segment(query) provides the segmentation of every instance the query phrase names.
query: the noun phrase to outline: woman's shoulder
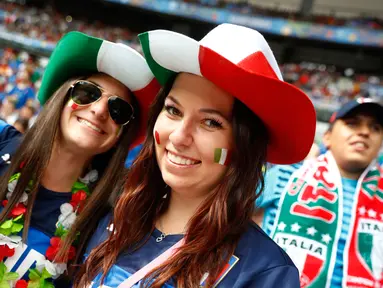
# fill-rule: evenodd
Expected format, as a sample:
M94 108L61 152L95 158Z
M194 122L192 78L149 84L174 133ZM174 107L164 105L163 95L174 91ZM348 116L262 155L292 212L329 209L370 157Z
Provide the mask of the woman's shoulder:
M12 160L12 157L16 151L20 144L22 139L22 134L12 126L8 124L4 121L0 119L0 175L4 173L4 172L8 167Z
M226 273L217 281L221 281L222 287L231 287L240 288L247 287L270 288L277 288L281 287L288 288L299 288L299 274L297 269L287 254L268 236L263 232L261 228L254 223L249 223L246 231L241 237L235 251L226 267Z
M246 258L250 260L249 265L254 266L254 270L259 270L258 272L276 267L283 266L291 266L295 268L295 265L285 251L268 236L258 225L253 222L250 222L246 231L239 240L236 250L238 257Z
M16 128L6 122L2 119L0 119L0 143L14 138L22 135L21 134Z

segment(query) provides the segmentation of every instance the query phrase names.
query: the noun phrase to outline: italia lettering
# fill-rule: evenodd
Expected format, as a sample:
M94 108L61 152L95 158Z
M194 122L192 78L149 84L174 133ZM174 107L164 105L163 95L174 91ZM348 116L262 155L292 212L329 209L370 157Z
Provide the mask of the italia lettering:
M293 246L297 247L297 243L295 239L293 239L293 241L292 239L289 245L289 246Z
M278 238L277 240L277 244L280 244L278 245L283 246L287 245L286 242L288 239L289 238ZM280 243L279 240L283 240L283 243Z
M321 255L323 255L323 249L321 247L317 247L314 251L314 253Z
M290 250L290 248L309 251L311 255L312 254L322 259L325 257L326 249L324 245L323 244L316 241L299 236L296 236L290 235L283 233L277 233L275 237L275 240L277 244L283 248Z
M360 221L358 227L358 232L368 233L373 234L378 234L383 233L383 223L377 221L372 219L364 219Z

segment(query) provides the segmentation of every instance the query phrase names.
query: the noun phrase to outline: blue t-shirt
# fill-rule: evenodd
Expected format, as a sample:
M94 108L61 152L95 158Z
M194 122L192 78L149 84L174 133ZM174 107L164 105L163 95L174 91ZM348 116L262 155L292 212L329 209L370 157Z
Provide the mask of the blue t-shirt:
M34 267L38 259L43 259L46 251L50 244L50 238L53 237L56 229L56 223L60 214L60 206L70 201L72 196L71 192L58 193L47 189L41 186L36 197L34 206L32 210L31 221L26 245L21 245L16 248L14 256L3 260L9 271L19 273L20 278L25 278L28 274L29 269ZM15 152L21 141L22 135L13 127L0 120L0 176L4 173L12 160L12 156Z
M218 288L242 288L246 287L267 288L277 288L281 287L290 288L299 288L299 278L297 269L284 251L275 243L254 223L249 223L248 229L241 238L229 264L230 269L228 269L224 277L219 281ZM182 235L172 235L166 236L161 242L156 242L156 238L160 236L161 232L156 228L150 236L148 241L138 250L132 253L122 252L109 272L106 276L102 288L116 287L133 274L182 239ZM109 227L111 216L109 213L100 223L97 229L89 243L87 250L87 254L96 246L107 238L110 232ZM101 272L93 281L91 287L100 287ZM174 281L170 281L162 287L171 288L175 287ZM141 283L137 283L133 288L138 288Z
M263 208L265 212L262 226L265 232L270 236L273 230L276 215L280 205L280 201L283 192L292 174L303 165L301 164L287 165L279 165L272 168L267 172L265 180L265 189L262 196L258 199L257 206ZM350 227L350 223L353 204L353 198L357 184L357 180L342 178L343 192L343 215L342 220L341 233L336 252L336 261L333 274L331 278L331 288L338 288L342 287L343 269L343 256L347 237Z

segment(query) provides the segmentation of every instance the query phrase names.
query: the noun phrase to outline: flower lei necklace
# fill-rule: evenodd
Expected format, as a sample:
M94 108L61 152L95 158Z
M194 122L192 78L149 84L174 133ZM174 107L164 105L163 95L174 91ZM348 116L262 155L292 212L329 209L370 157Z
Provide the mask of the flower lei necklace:
M19 236L22 232L24 225L24 217L27 210L26 207L28 199L32 186L32 182L29 183L26 190L18 202L11 211L6 220L0 223L0 288L6 288L10 287L21 288L55 288L51 280L57 278L67 270L67 263L58 263L52 262L59 250L59 246L62 240L67 234L78 215L81 212L90 193L88 186L89 183L97 181L99 173L95 170L91 170L84 178L80 178L74 184L71 191L72 195L70 202L62 204L59 209L61 213L56 224L56 229L54 235L50 240L50 244L45 253L45 259L41 260L37 260L35 268L29 270L28 280L21 279L15 282L19 277L18 273L14 272L8 272L3 258L14 256L16 248L22 245L22 238ZM21 174L17 173L10 178L6 198L10 199L19 179ZM75 246L71 246L68 252L68 260L73 259L76 254ZM3 200L1 204L4 208L7 204L8 200Z

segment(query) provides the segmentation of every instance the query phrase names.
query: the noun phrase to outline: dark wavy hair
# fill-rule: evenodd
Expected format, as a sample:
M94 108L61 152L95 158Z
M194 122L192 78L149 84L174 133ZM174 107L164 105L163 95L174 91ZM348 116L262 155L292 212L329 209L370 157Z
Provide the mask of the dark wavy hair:
M240 237L246 230L253 214L255 201L259 195L255 191L262 191L264 184L262 167L266 160L268 137L266 128L262 121L240 101L235 100L233 108L233 129L234 145L232 161L226 174L213 192L203 203L189 222L185 237L185 244L179 249L177 253L148 275L144 282L145 287L160 287L171 278L174 279L177 287L199 287L199 283L204 274L208 271L207 287L211 287L218 275L233 253ZM118 199L114 212L114 230L107 239L92 251L75 279L74 287L86 287L99 272L103 273L103 279L122 251L139 249L139 243L146 241L155 227L156 220L167 209L169 197L163 198L170 188L166 187L156 160L153 135L153 129L158 116L163 108L165 99L172 87L174 78L161 91L152 105L146 139L142 149L127 176L125 190Z
M44 171L50 159L54 143L60 132L60 122L62 111L69 98L68 92L70 87L77 79L71 79L64 83L49 99L33 125L24 136L5 174L0 177L0 199L5 199L8 190L7 185L11 176L20 171L21 164L23 163L22 172L11 198L0 214L0 222L4 221L14 206L18 203L30 180L33 180L33 187L29 196L23 231L24 241L28 234L32 210ZM113 148L106 152L95 156L92 161L92 165L99 171L99 180L91 189L91 193L82 212L80 213L63 242L57 258L66 261L68 249L76 238L77 232L81 233L78 243L75 263L82 259L83 250L87 241L97 226L98 221L110 208L108 203L112 193L110 183L119 183L126 173L124 164L131 144L135 138L138 130L139 109L136 101L133 96L132 104L135 110L135 119L126 126L120 138ZM80 80L88 77L81 77Z

